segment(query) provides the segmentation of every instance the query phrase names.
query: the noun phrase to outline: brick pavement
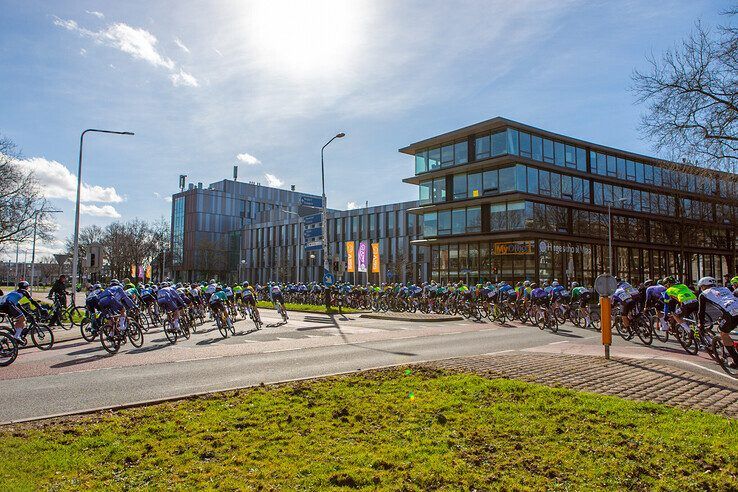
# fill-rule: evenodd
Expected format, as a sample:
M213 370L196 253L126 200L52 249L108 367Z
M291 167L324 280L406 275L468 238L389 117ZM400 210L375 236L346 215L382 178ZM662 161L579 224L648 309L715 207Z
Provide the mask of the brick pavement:
M606 395L610 395L632 400L653 402L681 408L702 410L738 419L738 381L722 380L699 375L651 360L640 360L615 358L608 361L601 357L552 354L505 353L450 359L425 364L438 369L471 372L490 378L508 378Z

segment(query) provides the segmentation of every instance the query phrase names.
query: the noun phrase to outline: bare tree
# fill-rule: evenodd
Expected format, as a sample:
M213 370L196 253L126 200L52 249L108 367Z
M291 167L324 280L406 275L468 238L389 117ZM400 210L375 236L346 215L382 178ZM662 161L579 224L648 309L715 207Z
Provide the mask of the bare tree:
M32 172L24 170L20 162L21 156L12 140L0 136L0 247L11 242L20 242L30 239L34 231L34 225L37 221L37 234L42 239L51 239L50 233L53 229L48 205L42 194L39 184Z
M648 109L642 117L641 131L653 141L657 151L666 152L672 160L686 159L706 168L734 172L738 161L738 28L729 25L719 26L713 31L698 22L693 32L676 47L667 51L657 60L652 54L648 59L649 68L645 71L635 71L633 75L633 91L637 97L637 102L648 104ZM723 14L732 19L738 11L734 9Z

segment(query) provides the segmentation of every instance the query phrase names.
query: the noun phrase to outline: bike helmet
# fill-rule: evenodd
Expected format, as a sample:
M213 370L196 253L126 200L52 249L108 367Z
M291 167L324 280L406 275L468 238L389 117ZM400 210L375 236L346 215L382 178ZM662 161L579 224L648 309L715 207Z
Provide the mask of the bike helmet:
M110 282L110 286L120 286L120 282L116 279L112 279Z
M102 287L100 283L96 283L94 286L94 289L102 289Z
M30 285L27 281L20 281L17 286L18 290L25 290L29 289Z
M712 277L706 277L700 278L697 285L701 288L702 287L714 287L716 284L716 280Z
M738 276L734 276L730 281L731 284L734 285L738 284Z
M676 279L672 276L668 276L663 279L663 283L667 285L672 285L676 284Z
M574 283L573 281L571 285L573 289L574 288L575 288L579 286L578 282L574 281Z

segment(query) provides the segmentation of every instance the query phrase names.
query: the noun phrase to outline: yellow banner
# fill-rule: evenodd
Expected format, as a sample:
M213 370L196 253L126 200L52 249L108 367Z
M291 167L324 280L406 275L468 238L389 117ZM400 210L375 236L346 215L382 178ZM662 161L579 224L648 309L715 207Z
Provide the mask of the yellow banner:
M354 241L346 241L347 265L347 273L351 273L355 271L355 262L354 258L355 256L355 252Z
M136 265L131 264L131 275L132 279L135 279L136 277Z
M372 260L371 273L380 273L380 262L379 247L379 243L371 243L372 253Z
M152 277L152 269L151 265L148 265L146 269L145 274L146 279L150 280Z

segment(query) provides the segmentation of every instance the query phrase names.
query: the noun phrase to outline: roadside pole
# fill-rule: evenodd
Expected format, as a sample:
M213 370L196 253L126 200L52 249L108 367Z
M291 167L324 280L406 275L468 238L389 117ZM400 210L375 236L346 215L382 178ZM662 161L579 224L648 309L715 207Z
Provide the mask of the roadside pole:
M595 281L595 291L600 295L600 307L601 335L602 343L605 349L605 358L610 360L610 347L612 343L611 310L611 298L617 287L617 281L612 275L604 274L598 276Z

